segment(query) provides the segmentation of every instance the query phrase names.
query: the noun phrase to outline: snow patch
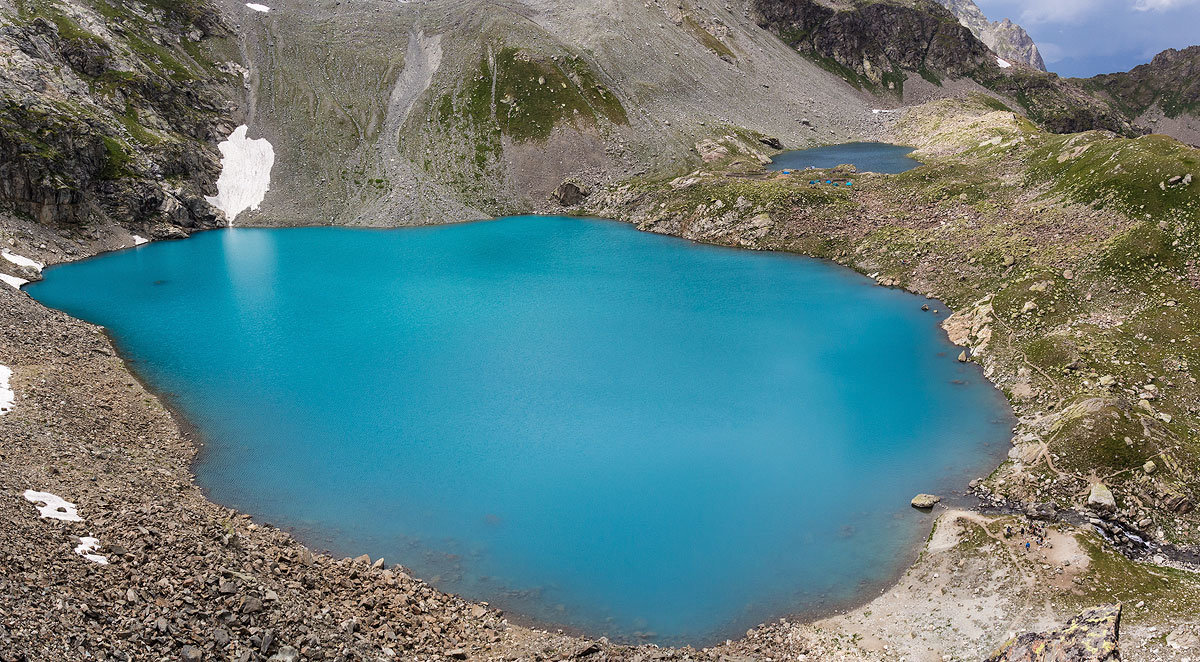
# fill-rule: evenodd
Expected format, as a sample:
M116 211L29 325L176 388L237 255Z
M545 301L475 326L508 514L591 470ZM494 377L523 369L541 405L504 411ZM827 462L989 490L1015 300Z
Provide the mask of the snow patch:
M1011 63L1001 58L996 58L998 66L1001 68L1008 68L1012 66Z
M18 290L25 284L29 282L28 280L6 274L0 273L0 280Z
M89 561L102 565L107 565L108 562L105 556L93 553L99 548L100 544L98 539L93 537L81 537L79 545L74 548L74 552Z
M27 501L35 504L40 503L45 504L38 507L41 517L73 522L82 522L83 520L77 513L75 504L71 503L52 493L27 490L23 494Z
M273 146L265 139L247 139L248 126L240 125L230 136L218 146L222 154L222 171L217 181L218 196L205 198L209 203L224 211L230 223L245 209L257 210L269 188L271 171L274 161Z
M251 3L246 3L245 6L250 9L254 11L265 13L271 11L269 7L261 4Z
M8 261L19 266L31 268L40 273L43 269L45 265L43 263L12 253L5 248L0 254Z
M146 244L149 240L136 234L132 234L132 238L135 246Z
M13 410L15 406L15 392L11 389L10 382L12 371L10 367L0 365L0 416L1 416Z

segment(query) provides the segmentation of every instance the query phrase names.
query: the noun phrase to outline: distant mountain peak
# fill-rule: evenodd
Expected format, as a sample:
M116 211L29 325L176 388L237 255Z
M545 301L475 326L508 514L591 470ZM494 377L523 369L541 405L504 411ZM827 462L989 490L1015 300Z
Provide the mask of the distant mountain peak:
M1006 18L1000 21L990 21L973 0L937 0L949 10L986 45L1000 57L1009 62L1020 64L1044 71L1046 68L1037 46L1025 30L1019 25Z

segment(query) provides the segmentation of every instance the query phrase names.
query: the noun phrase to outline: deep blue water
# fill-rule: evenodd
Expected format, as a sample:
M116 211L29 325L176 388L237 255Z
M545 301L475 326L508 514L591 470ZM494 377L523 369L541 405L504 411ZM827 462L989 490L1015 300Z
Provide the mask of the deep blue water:
M1010 421L1005 401L972 366L961 364L920 297L882 288L845 268L810 259L697 245L608 221L523 217L478 223L385 231L323 228L219 230L52 268L27 291L43 303L107 327L139 373L174 402L207 440L195 473L213 499L291 529L319 547L401 563L440 587L501 606L517 616L626 640L645 635L663 643L712 644L770 618L836 605L879 587L911 559L931 520L907 505L915 492L951 493L994 466L1007 449Z
M862 142L831 145L809 149L784 152L775 157L773 163L766 166L770 170L802 170L806 168L831 168L847 163L855 165L858 170L889 174L896 174L918 167L921 163L907 156L914 148L883 143Z

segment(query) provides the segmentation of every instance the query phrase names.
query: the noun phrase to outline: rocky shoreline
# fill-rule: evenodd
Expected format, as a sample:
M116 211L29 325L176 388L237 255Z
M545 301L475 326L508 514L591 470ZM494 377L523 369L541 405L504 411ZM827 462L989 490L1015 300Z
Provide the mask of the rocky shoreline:
M102 330L46 308L8 287L0 293L12 314L1 327L0 354L14 369L15 409L0 418L4 439L0 487L6 495L0 525L8 544L0 557L2 602L0 648L6 660L182 658L250 660L333 659L794 659L797 654L819 659L835 650L864 659L887 659L887 649L848 648L830 622L845 630L855 615L871 620L872 602L812 624L783 621L748 632L746 638L707 650L620 646L511 624L497 611L444 594L380 560L335 558L313 553L286 533L210 502L193 483L190 467L198 449L160 398L148 392L123 363ZM82 523L42 519L21 494L30 488L55 494L76 504ZM96 538L107 566L90 563L73 551L83 538ZM928 547L892 589L933 563L941 567L950 557L933 559ZM980 653L1003 639L969 641L958 637L957 646ZM892 626L919 614L889 615ZM1029 622L1030 628L1050 625L1043 620ZM951 512L955 519L979 517ZM56 255L37 255L52 263Z
M15 400L0 413L0 661L121 660L828 660L973 660L1010 641L993 659L1021 659L1021 646L1063 639L1018 637L1021 630L1047 631L1102 603L1123 605L1080 618L1106 642L1120 631L1123 660L1195 662L1200 644L1200 579L1191 571L1200 534L1194 429L1200 417L1192 307L1198 306L1197 205L1177 147L1152 137L1124 142L1102 132L1047 137L993 98L967 109L935 105L906 112L896 135L920 148L931 165L915 176L855 181L857 198L796 188L761 173L762 130L797 145L862 138L888 124L873 108L902 102L846 86L862 57L827 62L815 41L807 59L750 24L750 8L629 3L619 18L654 39L580 56L596 28L594 7L552 15L535 27L522 12L495 12L500 31L529 51L507 63L510 76L561 61L627 106L592 124L560 121L543 144L520 140L533 125L497 124L494 109L463 125L456 121L475 100L468 85L494 51L475 42L474 5L446 3L438 20L381 1L360 11L282 1L269 16L228 0L222 18L203 2L34 3L0 0L4 111L0 246L25 259L51 264L128 246L223 224L220 212L205 202L219 171L215 146L245 114L281 149L271 213L250 214L251 222L379 224L443 216L446 209L561 208L544 199L569 174L594 193L564 191L571 210L627 220L646 230L757 250L784 250L834 260L891 286L941 295L957 309L955 334L1022 417L1009 460L973 488L991 504L976 512L935 506L935 528L918 558L873 600L810 623L781 619L707 650L620 646L509 623L498 610L447 595L380 561L315 555L287 533L210 502L191 479L197 446L166 404L135 378L102 330L37 304L8 284L39 277L36 267L0 259L0 358ZM1046 126L1129 128L1107 108L1033 75L1010 78L996 69L992 89L1039 93L1027 111ZM904 102L983 89L967 78L938 83L908 74ZM946 64L986 60L987 52L964 40ZM644 176L701 164L699 170L664 182ZM540 83L520 95L534 107L545 97ZM1114 158L1129 169L1106 179Z
M0 432L7 441L0 458L1 536L14 542L0 552L0 660L119 659L346 660L519 659L703 660L828 659L894 660L901 649L912 658L978 659L1020 630L1048 630L1087 607L1116 598L1115 583L1156 571L1135 565L1105 546L1115 540L1136 557L1127 533L1141 530L1113 513L1073 514L1073 510L1004 495L993 489L995 475L971 486L986 505L974 512L940 508L935 530L917 559L877 596L807 623L786 619L748 631L744 638L705 650L616 645L509 622L500 611L444 594L381 560L334 558L312 552L287 533L210 502L192 480L190 466L199 450L180 419L133 376L101 329L48 309L6 286L0 292L11 314L0 327L0 358L12 368L16 407L0 418ZM1124 659L1182 660L1190 637L1200 634L1196 622L1163 623L1160 610L1139 607L1126 606ZM89 243L67 241L36 225L4 227L12 251L49 264L130 245L118 232ZM28 488L55 494L77 505L82 523L43 519L22 495ZM689 238L761 249L771 227L753 223L733 226L735 241L677 226L669 232ZM1169 576L1168 608L1195 615L1200 598L1196 582L1181 574ZM1188 566L1190 551L1155 543L1161 565ZM659 232L630 206L608 208L609 215ZM86 552L103 556L108 563L101 567L75 552L85 538L97 540ZM981 331L975 323L946 329L952 338ZM914 288L897 277L878 275L880 285ZM1043 531L1039 540L1010 531ZM978 319L978 309L968 307L966 319ZM612 192L582 202L594 205Z

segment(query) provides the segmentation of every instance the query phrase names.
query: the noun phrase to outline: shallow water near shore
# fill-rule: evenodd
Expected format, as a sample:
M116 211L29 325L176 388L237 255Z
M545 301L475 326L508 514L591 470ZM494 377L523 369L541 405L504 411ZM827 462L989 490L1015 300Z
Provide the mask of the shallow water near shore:
M384 557L445 589L504 608L522 618L619 640L701 645L735 637L763 620L840 605L895 576L928 531L930 516L907 505L916 492L953 493L993 467L1007 452L1011 417L1004 399L972 365L962 365L921 297L886 289L838 265L800 257L711 247L637 231L622 223L551 217L522 217L477 223L381 231L332 228L219 230L50 268L27 292L45 304L107 327L139 374L173 402L206 439L196 478L215 501L249 512L342 554Z
M802 170L806 168L816 168L825 169L844 164L852 164L860 171L888 174L898 174L917 167L922 164L906 155L914 150L910 147L874 142L858 142L831 145L814 148L784 152L774 157L773 162L766 167L770 170Z

